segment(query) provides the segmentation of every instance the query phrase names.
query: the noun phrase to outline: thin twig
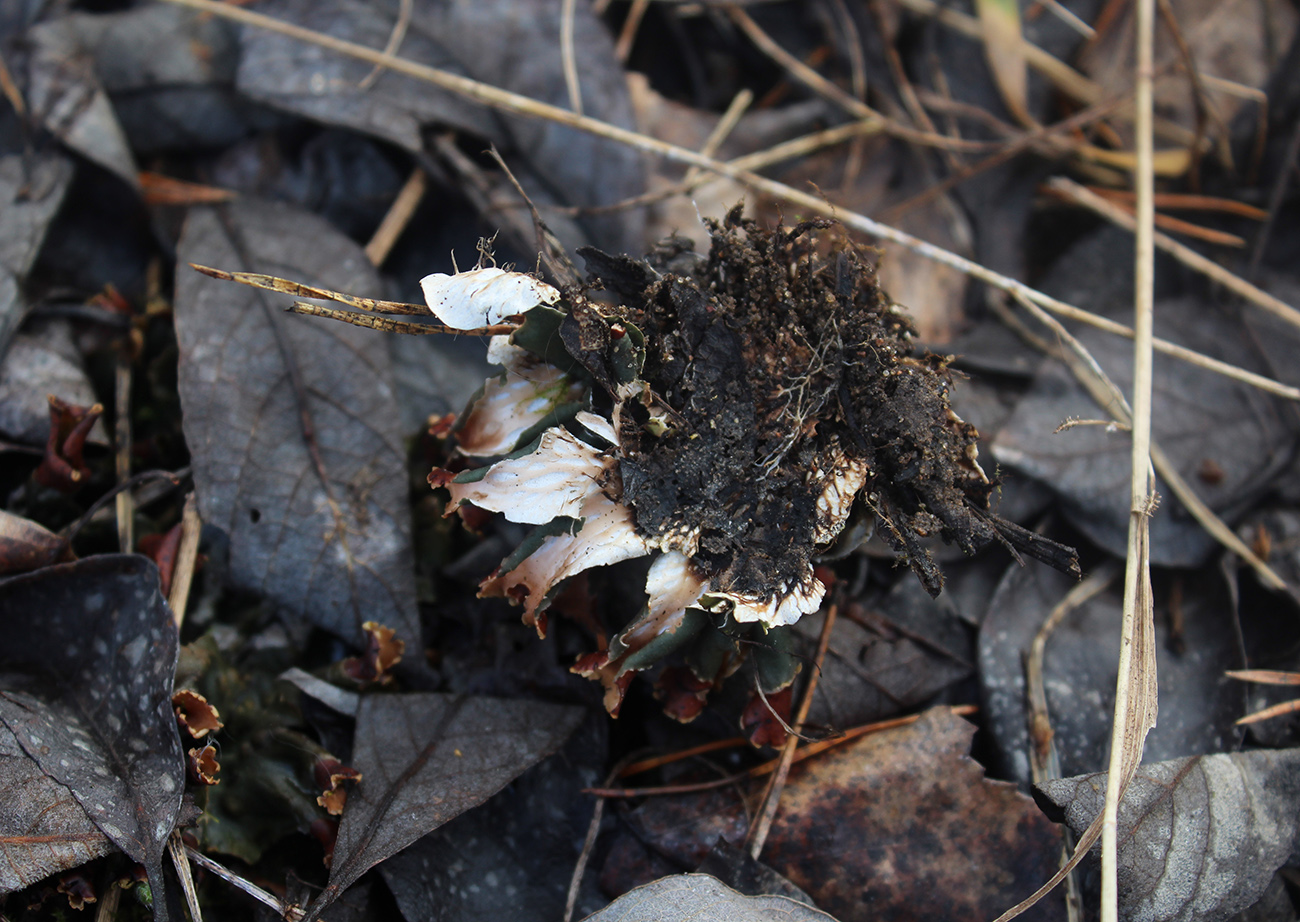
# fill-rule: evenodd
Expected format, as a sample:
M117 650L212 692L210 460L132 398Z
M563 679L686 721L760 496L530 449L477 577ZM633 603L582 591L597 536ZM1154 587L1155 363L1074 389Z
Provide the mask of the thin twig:
M1039 338L1028 335L1019 327L1013 324L1014 329L1042 351L1063 361L1100 407L1106 410L1126 432L1132 430L1132 410L1124 396L1099 366L1086 348L1066 328L1036 305L1021 298L1021 305L1052 331L1060 341L1069 347L1069 352L1061 350ZM1158 444L1153 442L1150 451L1154 469L1186 509L1209 534L1253 568L1265 584L1274 589L1295 594L1294 590L1258 555L1235 534L1199 497Z
M1032 642L1025 661L1027 709L1030 735L1030 762L1032 779L1035 784L1061 777L1058 754L1054 744L1044 680L1044 661L1047 641L1066 616L1108 588L1120 571L1113 561L1106 561L1101 567L1071 589L1048 614Z
M1295 326L1300 326L1300 310L1290 306L1183 244L1161 233L1153 232L1153 239L1156 245L1190 267L1202 273L1224 287L1271 314ZM1049 188L1101 215L1116 224L1132 232L1137 228L1136 219L1126 211L1081 185L1065 177L1055 177L1048 182Z
M397 54L409 28L413 12L413 0L399 0L399 8L398 15L384 48L384 52L389 55ZM376 63L372 69L358 84L358 88L363 91L368 90L378 79L384 69L383 65Z
M190 914L192 922L202 922L202 915L196 892L189 862L187 858L179 830L173 830L167 841L167 847L183 891ZM156 898L164 898L161 894Z
M571 922L581 890L581 886L586 868L598 837L606 801L604 797L598 797L583 845L573 871L567 893L563 922ZM606 788L627 769L628 764L634 760L636 753L631 753L618 762L607 775L605 782Z
M272 909L289 922L299 922L305 915L301 907L283 900L208 857L196 849L186 845L185 851L191 861Z
M574 44L574 33L576 0L562 0L560 38L563 73L571 110L578 115L583 115L582 96Z
M848 228L904 246L932 260L954 268L1003 291L1018 294L1055 313L1117 332L1125 328L1051 297L1023 283L986 268L977 263L860 214L838 208L821 197L801 191L751 171L639 133L584 116L448 72L378 52L369 48L213 0L166 0L171 3L197 9L285 35L364 60L381 62L395 70L504 111L550 120L689 165L694 165L733 179L760 192L814 213L837 219ZM1246 374L1242 379L1290 399L1300 399L1300 389L1288 388L1262 377ZM1187 350L1156 346L1163 351L1185 357ZM909 6L929 4L932 0L900 0Z
M382 265L414 215L427 190L427 178L423 169L417 165L390 206L380 224L364 248L368 260L376 267Z
M1118 922L1118 805L1141 758L1147 732L1154 726L1158 707L1149 554L1149 521L1155 499L1151 477L1151 424L1153 371L1154 232L1153 113L1153 60L1155 0L1138 0L1135 130L1138 167L1135 173L1136 201L1134 361L1129 535L1126 559L1122 631L1101 838L1102 843L1101 922Z
M132 447L131 394L132 372L129 335L117 353L115 367L115 404L114 449L116 474L118 483L124 483L131 478ZM134 549L134 522L135 506L133 494L128 490L120 490L115 499L119 546L122 553L132 553Z
M765 791L761 808L751 824L745 846L751 857L757 860L762 850L779 806L780 797L793 762L796 748L816 691L823 661L829 646L833 626L837 616L838 606L833 603L827 608L817 649L802 700L795 718L793 732L788 733L777 767Z
M186 498L182 514L180 546L177 553L169 596L169 606L172 610L175 623L178 629L182 624L186 613L191 585L197 562L201 523L197 508L197 501L194 493L190 493Z
M1058 751L1054 739L1043 676L1046 643L1052 633L1067 615L1110 586L1119 571L1114 561L1107 561L1099 569L1069 591L1051 611L1035 636L1025 660L1030 745L1029 749L1032 781L1036 784L1061 776ZM1076 922L1080 915L1082 898L1076 875L1068 871L1065 879L1067 914L1070 922ZM1068 831L1062 844L1060 867L1069 866L1073 837Z
M630 56L641 23L645 13L649 7L649 0L633 0L617 40L615 48L615 56L619 62L625 64Z

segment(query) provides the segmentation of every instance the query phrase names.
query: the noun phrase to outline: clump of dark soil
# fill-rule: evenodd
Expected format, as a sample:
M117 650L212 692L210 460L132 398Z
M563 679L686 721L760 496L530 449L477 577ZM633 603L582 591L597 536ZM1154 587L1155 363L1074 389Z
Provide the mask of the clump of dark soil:
M910 322L879 287L876 272L832 221L817 220L766 230L734 211L720 224L710 222L712 249L705 259L678 238L665 241L645 261L581 250L593 278L621 302L615 309L578 296L560 332L569 351L609 393L621 442L623 493L643 534L694 549L693 560L723 590L762 598L787 591L807 573L811 556L840 533L856 495L933 595L942 590L942 576L924 544L936 535L970 553L994 539L1077 573L1074 552L1002 521L988 511L994 485L976 462L978 433L949 406L950 373L946 358L917 350Z

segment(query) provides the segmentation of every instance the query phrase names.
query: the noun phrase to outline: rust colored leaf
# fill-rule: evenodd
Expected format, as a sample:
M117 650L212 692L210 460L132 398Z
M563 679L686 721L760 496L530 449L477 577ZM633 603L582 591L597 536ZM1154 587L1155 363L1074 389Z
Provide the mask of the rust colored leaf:
M171 698L178 722L193 739L200 739L210 732L218 730L223 726L218 710L200 693L185 688L176 692Z
M362 626L366 639L366 649L363 656L349 658L343 661L342 666L344 673L363 686L373 684L385 684L392 680L391 669L400 662L405 650L405 642L396 638L394 630L374 621L367 621Z
M83 458L86 439L103 411L101 404L84 407L65 402L52 393L48 398L50 409L50 431L44 456L33 476L39 484L70 494L81 488L90 471Z
M188 776L193 782L203 785L215 785L219 783L218 773L221 769L216 757L216 747L210 743L204 746L189 749L187 755Z
M741 731L755 748L766 746L777 748L784 745L788 734L787 727L791 718L793 694L792 686L766 696L756 690L743 710L740 720Z
M334 817L342 814L347 801L348 789L343 787L345 783L354 785L361 780L363 774L332 757L326 757L317 760L314 770L314 781L322 791L316 802Z
M37 523L4 510L0 510L0 574L10 575L36 569L54 562L62 554L70 554L62 539Z
M183 528L180 522L164 533L144 536L138 542L138 551L151 558L159 568L161 588L164 595L169 595L171 584L180 547Z
M57 892L65 894L72 909L79 911L85 908L89 904L98 901L93 884L80 872L71 872L61 876L56 887Z
M203 519L230 534L230 580L243 589L263 593L286 612L303 618L362 648L367 642L361 625L371 619L391 626L402 639L418 640L405 461L384 338L366 330L283 315L290 298L217 281L187 270L178 272L175 311L180 350L179 381L185 436L192 453L197 496ZM282 275L338 290L377 293L380 284L360 248L316 216L290 207L243 199L221 209L192 211L178 247L179 260Z
M793 767L762 860L843 921L890 919L991 919L1051 875L1059 855L1060 834L1027 797L1010 784L984 779L982 768L967 755L975 727L943 708L922 714L914 724L863 737ZM739 842L748 824L744 808L733 791L709 791L699 795L658 798L633 812L629 819L643 845L685 867L696 867L720 835ZM627 839L614 853L622 879L606 876L602 883L621 889L662 873L662 866L631 854ZM1062 912L1058 897L1050 897L1029 912L1028 918L1055 919Z
M581 721L582 709L536 702L426 694L364 696L358 711L353 762L364 778L349 798L339 830L328 886L312 904L305 922L312 922L367 870L464 811L478 805L562 744Z
M1194 757L1139 766L1120 805L1118 820L1119 913L1132 922L1176 921L1211 922L1228 918L1254 904L1263 895L1277 869L1290 859L1300 842L1300 748ZM1101 773L1051 781L1039 786L1074 831L1083 831L1101 811L1108 774Z

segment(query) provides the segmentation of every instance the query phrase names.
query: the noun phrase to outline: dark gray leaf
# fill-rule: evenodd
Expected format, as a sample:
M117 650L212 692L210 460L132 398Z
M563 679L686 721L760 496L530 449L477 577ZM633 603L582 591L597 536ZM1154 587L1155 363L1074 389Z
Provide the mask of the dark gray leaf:
M536 702L430 694L368 695L359 706L352 764L364 777L349 798L336 843L329 885L311 907L307 922L311 921L367 870L461 813L480 804L563 743L582 718L583 709Z
M4 356L11 340L26 315L27 306L17 284L32 267L50 224L61 204L72 177L73 167L66 158L52 154L30 157L12 155L0 157L0 360Z
M113 107L96 74L93 50L87 47L76 23L65 17L37 25L27 33L30 45L27 100L33 114L54 135L70 148L115 174L133 188L138 188L138 170L127 139L116 117Z
M50 223L61 205L73 173L72 165L65 157L53 154L29 156L15 155L0 157L0 266L19 278L25 276L34 263Z
M221 211L195 210L180 240L175 312L180 349L179 388L200 506L206 520L230 533L231 581L243 588L263 593L280 607L357 645L362 642L361 624L372 619L392 628L409 644L419 645L405 462L383 336L351 326L284 314L280 308L292 299L202 277L184 267L185 262L267 273L364 295L379 292L377 277L360 248L315 216L290 207L249 200Z
M160 592L157 569L149 559L134 555L106 555L48 568L0 582L0 611L4 612L5 645L0 655L4 686L0 693L0 718L40 769L70 790L87 815L120 848L148 870L158 918L166 917L161 857L179 811L184 784L184 766L170 698L179 646L171 614Z
M237 86L252 98L331 124L346 126L380 136L414 151L423 151L423 129L437 125L448 126L487 138L528 164L560 201L575 205L609 204L645 190L645 171L639 154L622 145L546 121L502 116L431 85L387 72L368 89L359 88L372 66L262 30L246 29ZM398 52L402 57L460 74L552 104L568 106L559 42L560 6L545 0L479 0L475 3L443 2L416 4L410 29ZM573 28L584 113L624 127L634 127L631 104L609 34L588 7L579 3ZM384 47L395 21L397 2L363 3L356 0L278 0L262 9L270 15L378 49ZM639 222L607 217L587 221L594 240L611 249L641 250Z
M68 322L56 320L41 324L38 318L14 337L0 367L0 432L11 439L31 445L44 446L50 431L50 412L48 395L54 394L69 403L89 407L97 401L95 391L81 363L81 357L72 338L72 331ZM89 438L104 445L107 441L102 423L97 421Z
M692 922L833 922L833 917L809 905L781 896L745 896L727 887L713 877L702 874L684 874L664 878L637 888L624 895L599 912L587 917L585 922L661 922L668 919L688 919Z
M1122 916L1131 922L1217 922L1253 905L1267 889L1276 870L1296 852L1300 836L1300 749L1210 755L1178 759L1139 767L1120 806L1118 819L1119 907ZM1064 820L1080 834L1102 810L1108 775L1101 773L1051 781L1038 787L1064 814Z
M1211 572L1181 576L1181 602L1171 603L1169 583L1157 583L1157 612L1178 604L1184 625L1177 652L1171 649L1168 617L1156 616L1158 678L1161 692L1159 720L1146 741L1146 754L1154 759L1231 749L1240 737L1232 722L1243 713L1243 690L1222 679L1223 672L1238 665L1230 599L1220 574ZM1064 774L1075 774L1102 767L1110 731L1119 648L1121 608L1118 584L1068 614L1046 643L1044 679L1055 742ZM1030 778L1023 658L1047 615L1076 582L1044 566L1009 567L989 606L979 637L980 678L989 726L1002 759L1002 771L1025 784Z
M1203 500L1223 517L1232 517L1266 490L1286 464L1295 438L1294 424L1281 400L1182 361L1158 354L1155 359L1152 436ZM1062 365L1046 362L1034 385L993 443L992 452L999 461L1046 483L1061 496L1066 514L1089 538L1119 557L1125 554L1129 513L1130 441L1127 433L1086 425L1059 434L1054 431L1066 418L1098 419L1103 413ZM1155 309L1156 335L1251 370L1267 371L1244 326L1202 301L1184 299L1159 301ZM1151 556L1153 565L1197 567L1216 545L1160 482L1157 486L1163 500L1151 521ZM1077 334L1122 391L1131 391L1132 346L1128 341L1093 329Z
M113 844L98 829L78 804L68 789L45 774L23 750L7 727L0 725L0 799L6 806L0 813L0 894L24 888L52 874L73 868L113 851Z
M378 867L407 922L477 922L484 919L508 919L512 922L552 922L563 917L569 881L594 809L593 798L582 790L600 783L606 770L608 720L592 712L560 751L539 763L478 808L464 812ZM577 908L579 915L594 911L607 903L596 885L595 875L588 875Z
M936 693L971 674L973 657L967 630L960 623L946 594L933 600L917 580L901 580L875 610L853 602L836 622L809 719L815 724L844 728L889 717L931 699ZM802 641L804 655L813 656L823 620L820 614L803 618L794 628Z

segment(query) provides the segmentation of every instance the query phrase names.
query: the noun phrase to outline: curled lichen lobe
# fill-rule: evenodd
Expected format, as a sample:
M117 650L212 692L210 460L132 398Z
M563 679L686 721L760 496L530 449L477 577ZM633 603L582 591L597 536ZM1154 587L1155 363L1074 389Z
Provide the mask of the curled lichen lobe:
M706 260L670 240L643 263L586 250L589 270L622 304L614 318L591 306L574 310L577 328L631 323L644 335L644 360L637 387L610 387L621 448L620 469L625 501L633 507L637 528L656 542L688 554L717 590L761 599L787 592L811 579L811 558L839 532L858 493L885 520L887 536L907 555L932 592L942 584L920 541L933 532L970 550L993 535L978 513L987 508L990 485L974 460L977 432L954 415L948 405L949 374L943 358L915 353L911 326L879 287L875 270L832 222L820 220L766 230L734 213L723 224L711 224L712 248ZM593 368L597 380L612 376Z

